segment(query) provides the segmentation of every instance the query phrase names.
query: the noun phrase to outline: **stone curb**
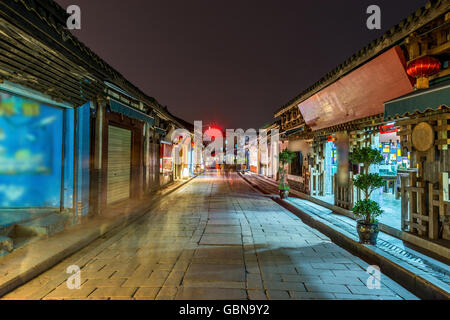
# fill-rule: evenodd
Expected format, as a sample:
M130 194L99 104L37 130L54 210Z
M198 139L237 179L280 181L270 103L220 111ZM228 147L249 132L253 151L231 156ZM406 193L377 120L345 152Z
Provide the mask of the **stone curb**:
M422 238L413 234L406 232L398 230L390 226L386 225L382 223L379 223L380 231L399 239L407 242L424 250L441 257L442 258L447 260L450 259L450 250L442 245ZM341 215L348 217L355 220L354 214L350 211L330 204L295 190L290 190L294 195L300 198L311 202L319 205ZM255 175L255 177L265 183L274 184L274 183L271 179Z
M114 231L122 229L134 222L145 215L155 205L163 198L178 190L189 183L197 177L195 176L163 194L151 199L150 202L144 205L139 205L133 209L133 212L127 216L118 218L107 224L103 224L103 228L96 227L86 233L86 230L83 230L82 225L76 230L70 230L65 234L58 234L54 237L47 239L40 240L35 243L30 244L30 246L37 244L42 247L47 243L51 245L55 246L55 242L64 243L58 238L70 237L78 233L82 233L79 239L67 246L62 248L49 256L44 258L40 261L29 266L29 267L10 277L6 276L0 278L0 297L1 297L36 277L62 261L66 258L77 252L101 237ZM12 253L4 257L10 260L18 259L19 260L25 260L30 253L29 250L22 250ZM4 263L0 258L1 267L5 266L8 262ZM36 251L36 259L39 259L40 254Z
M333 242L371 264L379 266L384 273L421 299L430 300L450 300L450 293L430 282L424 278L406 269L394 261L377 252L369 246L363 245L341 232L337 230L327 222L321 221L302 211L288 202L278 198L272 197L274 201L300 218L307 225L319 231L331 239ZM240 175L242 179L252 186L255 189L265 193L261 188L248 181L244 176Z

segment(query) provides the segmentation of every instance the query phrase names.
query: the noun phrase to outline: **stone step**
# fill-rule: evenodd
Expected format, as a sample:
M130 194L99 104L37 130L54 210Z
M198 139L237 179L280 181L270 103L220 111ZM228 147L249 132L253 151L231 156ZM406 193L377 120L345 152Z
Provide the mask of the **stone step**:
M12 239L6 236L0 236L0 252L3 251L12 252L14 248L14 244Z

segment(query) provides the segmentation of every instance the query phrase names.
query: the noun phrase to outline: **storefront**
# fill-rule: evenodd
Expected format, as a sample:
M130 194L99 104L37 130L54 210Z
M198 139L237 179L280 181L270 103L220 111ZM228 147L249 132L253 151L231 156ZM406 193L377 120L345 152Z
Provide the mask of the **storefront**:
M174 180L180 180L189 178L193 172L192 162L193 158L192 150L191 137L189 136L186 137L180 136L173 142L172 148L173 176Z
M279 164L278 165L278 160L280 147L278 139L279 137L278 135L274 138L272 135L270 138L270 143L268 149L268 162L267 171L266 175L271 178L274 179L278 178L277 177ZM272 142L272 139L276 140L274 141L276 142Z
M400 193L402 176L407 175L410 170L410 154L402 148L401 137L398 133L398 130L394 123L390 123L379 126L379 130L360 130L359 138L354 138L360 142L359 147L369 147L377 150L383 155L383 161L379 164L372 164L369 172L379 174L383 179L385 185L381 188L372 192L371 199L379 203L384 213L379 220L384 224L394 228L400 230L401 220L401 200ZM363 195L355 186L353 189L353 202L360 200ZM357 165L353 165L353 175L359 174L361 168Z
M54 101L38 92L5 81L0 87L0 208L4 209L0 218L0 223L14 224L44 214L67 211L81 215L87 214L89 209L89 126L90 102L75 109L69 104Z
M167 141L162 140L160 146L160 181L161 187L173 181L174 169L172 154L173 150L173 144Z
M194 164L193 166L194 155L193 150L192 143L187 143L189 144L184 144L182 147L182 151L180 155L181 159L182 159L181 163L182 163L181 177L182 179L186 179L194 175Z
M249 147L249 165L250 171L254 173L258 173L259 167L259 166L258 147L253 145Z
M422 90L394 99L385 103L385 118L394 121L400 137L400 143L402 150L402 165L405 161L410 168L398 170L402 184L400 190L401 203L397 215L401 215L399 226L401 230L432 239L450 239L450 203L449 199L450 143L448 136L450 120L449 104L450 98L450 80L430 84L430 88ZM401 164L397 159L397 165Z
M289 165L288 172L288 177L287 177L290 187L296 190L301 192L305 192L306 177L305 162L309 153L311 152L311 148L309 144L304 140L297 139L295 136L287 138L290 140L285 141L282 147L282 150L286 148L295 153L295 157Z
M381 174L396 175L398 170L407 169L409 168L410 161L410 157L409 153L402 153L401 138L398 134L398 130L393 123L380 127L380 134L378 138L379 142L378 146L372 145L380 150L384 158L384 162L382 164L379 169Z
M264 138L260 137L258 140L259 147L258 148L258 165L259 169L257 173L261 175L266 176L268 175L269 153L269 147L267 143L267 138ZM261 131L260 134L261 135Z
M130 129L121 128L113 125L108 125L108 165L107 188L107 204L113 203L128 199L130 198L131 174L131 155L132 133Z
M147 122L151 127L154 123L154 119L139 109L136 104L131 105L133 100L129 99L130 104L115 99L109 98L105 120L103 141L104 149L103 166L105 171L104 175L106 178L103 187L103 208L130 199L138 198L142 196L144 192L144 126Z
M338 169L338 151L336 146L330 137L330 141L327 141L325 147L325 171L324 169L325 177L325 183L324 194L325 200L332 201L329 199L334 199L335 187L334 177L337 173Z
M144 131L145 131L144 158L145 158L144 165L145 182L144 191L145 193L149 193L159 189L159 185L160 165L159 161L160 157L160 145L157 141L154 127L147 124Z

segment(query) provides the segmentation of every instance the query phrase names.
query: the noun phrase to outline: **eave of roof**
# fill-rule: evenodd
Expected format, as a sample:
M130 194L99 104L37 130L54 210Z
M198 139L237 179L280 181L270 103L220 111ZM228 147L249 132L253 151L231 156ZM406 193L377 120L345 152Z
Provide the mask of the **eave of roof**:
M83 62L86 66L100 74L103 81L108 81L127 91L153 109L162 117L178 123L158 102L155 98L149 96L134 85L86 46L65 28L65 22L68 16L65 10L58 4L52 0L2 0L2 5L6 6L16 13L22 8L22 13L27 13L36 17L43 23L47 30L43 30L35 25L33 26L37 29L52 41L58 42L61 47L66 49L73 57ZM28 20L26 16L21 16L22 19ZM52 31L50 36L49 31Z

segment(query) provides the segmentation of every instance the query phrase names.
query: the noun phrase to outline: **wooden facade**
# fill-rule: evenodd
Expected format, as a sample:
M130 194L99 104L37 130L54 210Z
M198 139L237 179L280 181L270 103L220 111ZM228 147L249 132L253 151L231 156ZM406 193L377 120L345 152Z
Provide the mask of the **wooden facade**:
M447 109L415 116L405 120L396 121L400 129L399 134L402 138L403 145L407 151L411 152L411 166L417 168L417 172L412 173L408 178L404 178L405 186L402 190L402 199L407 199L402 210L403 219L402 229L435 240L441 238L450 240L449 225L450 216L448 211L450 206L449 197L449 187L450 157L448 133L450 129L450 113ZM427 151L417 149L417 145L412 136L420 124L425 124L432 128L432 134L429 138L422 136L423 140L431 139L431 144Z
M142 196L143 188L143 143L142 139L143 135L143 123L116 113L107 111L106 114L103 129L103 138L102 144L103 148L102 169L102 176L106 178L103 183L103 187L101 191L102 207L104 208L111 203L108 199L108 185L112 185L107 180L113 178L117 171L126 170L124 166L129 165L131 166L129 172L129 199L138 198ZM130 145L131 148L129 152L130 159L120 164L120 167L108 168L112 163L109 158L112 156L110 149L114 147L109 136L112 132L113 127L128 131L131 138ZM117 152L120 150L112 150L112 152Z

